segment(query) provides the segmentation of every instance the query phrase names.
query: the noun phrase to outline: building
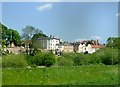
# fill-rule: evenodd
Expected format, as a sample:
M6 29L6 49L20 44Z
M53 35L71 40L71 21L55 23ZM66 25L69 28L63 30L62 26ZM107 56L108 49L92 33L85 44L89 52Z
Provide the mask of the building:
M106 47L103 45L93 45L89 44L86 46L83 44L84 45L80 44L78 49L80 49L78 51L79 53L82 52L84 53L87 52L91 54L95 52L100 49Z
M42 49L47 49L47 43L49 38L47 37L39 37L37 43L36 41L36 45L40 45L41 46L37 46L40 47Z
M49 38L47 41L47 49L50 50L55 50L56 49L56 45L59 44L60 44L60 39L56 38L52 37L54 38Z
M64 48L64 44L56 44L56 50L60 50L58 51L63 52Z
M97 40L92 40L90 41L89 39L88 41L84 41L80 42L80 44L76 47L78 47L78 51L77 49L76 52L81 53L82 52L83 53L87 52L87 53L91 54L97 51L97 50L105 47L105 45L99 44L98 40L96 41Z
M79 44L78 49L79 54L81 52L86 52L86 48L85 44Z
M55 52L56 48L56 45L59 44L60 44L60 39L53 37L55 36L49 36L51 37L46 37L42 38L44 37L40 37L37 39L41 42L42 46L42 49L47 50L54 50Z
M90 44L95 45L99 45L99 41L97 40L86 40L82 41L79 43L87 45Z
M64 43L64 47L63 52L66 52L64 53L69 52L74 52L74 46L72 44L68 43Z

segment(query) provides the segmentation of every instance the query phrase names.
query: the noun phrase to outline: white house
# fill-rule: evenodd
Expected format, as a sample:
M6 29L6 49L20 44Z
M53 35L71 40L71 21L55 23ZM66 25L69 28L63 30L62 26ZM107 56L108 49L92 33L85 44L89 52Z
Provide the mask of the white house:
M86 48L85 44L80 44L78 47L78 51L79 53L82 52L86 52Z
M83 52L83 53L87 51L90 55L91 54L95 52L97 51L95 50L97 50L104 47L103 45L92 45L88 44L87 46L84 44L80 44L78 47L78 51L79 53Z
M64 44L56 44L56 49L57 49L62 52L63 52L64 48Z
M60 44L60 39L50 36L51 37L44 37L46 38L40 37L37 39L40 40L42 42L42 46L44 50L55 50L56 48L56 44Z
M50 50L55 50L56 49L56 45L59 44L60 44L60 39L56 38L52 37L54 38L49 38L47 41L47 49Z

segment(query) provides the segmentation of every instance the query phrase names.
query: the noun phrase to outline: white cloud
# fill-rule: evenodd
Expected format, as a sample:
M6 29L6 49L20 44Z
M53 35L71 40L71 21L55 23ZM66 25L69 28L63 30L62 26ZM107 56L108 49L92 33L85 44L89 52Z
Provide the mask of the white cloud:
M100 40L102 38L98 36L93 36L90 38Z
M120 13L117 13L116 15L117 17L120 16Z
M37 7L36 9L40 11L52 9L53 5L54 4L49 3L49 4L42 5Z

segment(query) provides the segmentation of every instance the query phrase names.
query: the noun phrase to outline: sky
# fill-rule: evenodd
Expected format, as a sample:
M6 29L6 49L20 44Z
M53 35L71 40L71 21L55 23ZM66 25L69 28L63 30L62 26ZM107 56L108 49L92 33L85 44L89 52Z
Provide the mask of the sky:
M118 36L118 18L120 15L118 12L118 3L116 2L2 2L2 23L8 27L16 30L21 34L22 34L22 29L28 25L31 25L41 30L48 36L53 35L63 40L64 41L73 42L77 41L94 39L98 39L100 43L106 43L107 38L110 37L114 37Z

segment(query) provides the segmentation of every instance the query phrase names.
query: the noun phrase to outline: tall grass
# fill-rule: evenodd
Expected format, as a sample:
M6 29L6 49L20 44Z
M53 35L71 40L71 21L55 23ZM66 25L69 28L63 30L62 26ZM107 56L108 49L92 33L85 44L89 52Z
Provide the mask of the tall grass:
M2 57L2 67L5 68L5 67L8 68L14 67L15 68L22 68L27 66L28 64L26 59L26 55L18 55L12 54L10 55L6 55Z

